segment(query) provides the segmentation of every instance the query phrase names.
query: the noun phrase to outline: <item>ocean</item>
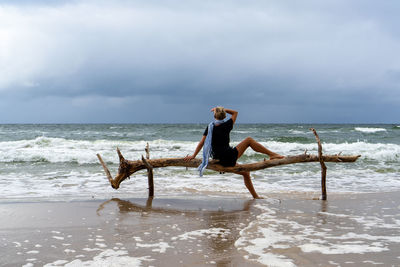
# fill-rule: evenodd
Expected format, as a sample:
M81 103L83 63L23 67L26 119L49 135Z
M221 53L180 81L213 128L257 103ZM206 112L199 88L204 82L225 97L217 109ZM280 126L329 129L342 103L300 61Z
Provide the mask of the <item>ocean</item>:
M0 125L0 170L1 202L30 201L63 201L118 197L145 197L147 193L147 175L145 171L139 172L121 184L120 189L114 190L110 186L95 154L100 153L114 176L117 172L118 164L117 147L119 147L126 159L133 160L139 159L145 154L144 149L149 142L151 158L183 157L193 152L207 124L18 124L16 125ZM314 127L320 136L324 154L362 155L355 163L327 163L327 192L345 193L388 192L400 190L400 126L396 124L357 125L349 124L236 124L231 134L231 144L235 145L246 137L251 136L271 150L284 155L294 155L304 153L317 153L317 146L314 135L308 128ZM155 196L209 195L213 196L250 197L241 176L229 173L224 174L208 171L201 179L196 170L177 167L170 167L155 170ZM318 163L285 165L251 173L256 191L261 195L272 193L320 193L320 167ZM264 155L254 152L249 148L238 163L248 163L264 160Z
M154 169L155 199L148 198L147 171L140 171L121 183L119 190L112 189L96 156L99 152L114 176L118 168L117 146L128 160L138 160L145 154L144 148L149 144L151 158L183 157L193 153L207 124L72 124L22 125L0 125L0 266L239 266L376 266L399 266L400 231L400 125L304 124L236 124L231 134L231 144L235 145L246 137L251 136L273 151L283 155L295 155L305 153L317 154L317 144L310 127L315 128L319 134L325 154L362 155L355 163L327 163L327 181L328 201L320 201L320 163L305 163L274 167L250 173L257 193L266 198L254 200L245 187L241 176L229 173L222 174L207 170L202 178L194 168L170 167ZM264 156L248 149L238 163L249 163L263 160Z

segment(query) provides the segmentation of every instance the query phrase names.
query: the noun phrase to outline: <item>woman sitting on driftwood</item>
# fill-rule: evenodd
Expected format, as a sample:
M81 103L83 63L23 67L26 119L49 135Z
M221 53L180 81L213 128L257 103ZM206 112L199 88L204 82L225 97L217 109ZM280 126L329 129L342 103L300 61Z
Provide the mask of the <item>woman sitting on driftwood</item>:
M236 147L232 147L229 145L230 139L230 133L236 120L238 113L237 111L229 109L225 109L222 107L216 107L211 109L214 114L215 120L208 125L203 134L202 138L198 144L193 155L189 155L184 158L187 161L193 160L203 147L203 159L202 163L199 167L200 177L208 164L208 160L210 156L214 159L217 159L221 165L227 167L236 165L236 161L240 158L248 147L250 147L255 151L268 155L270 159L281 159L285 157L269 150L249 136L241 142ZM242 175L246 186L254 198L260 198L256 192L251 181L250 174L249 172L238 172L238 174ZM232 116L228 120L226 117L226 112Z

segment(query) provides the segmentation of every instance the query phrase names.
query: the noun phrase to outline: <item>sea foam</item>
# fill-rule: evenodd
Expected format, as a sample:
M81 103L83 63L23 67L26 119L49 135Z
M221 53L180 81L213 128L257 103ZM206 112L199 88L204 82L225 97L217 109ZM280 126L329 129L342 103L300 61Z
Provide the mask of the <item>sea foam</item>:
M381 132L385 132L388 131L384 128L380 128L364 127L356 127L355 130L358 131L365 133L372 133Z
M293 205L275 204L268 202L262 202L254 206L262 212L244 228L240 232L240 238L234 243L238 249L246 253L245 257L262 264L277 266L294 266L294 259L289 258L294 249L299 249L304 253L320 253L319 258L334 254L360 254L364 259L374 258L376 252L389 251L400 243L397 233L400 226L397 213L397 207L390 207L388 212L379 208L373 215L364 211L371 209L367 205L376 206L388 205L378 200L374 203L366 202L355 209L332 206L321 207L332 211L328 212L324 211L314 213L320 209L319 204L312 203L308 200L301 201L297 200L295 205L303 205L300 210L294 210Z
M1 198L14 200L41 199L86 199L94 197L107 197L143 196L147 194L147 177L145 171L139 171L126 180L117 191L111 188L96 155L100 154L114 177L117 172L119 161L116 151L117 146L127 160L139 160L145 153L144 149L149 142L151 159L183 157L194 152L204 128L199 126L149 125L56 125L26 126L2 126L4 134L0 136L0 185L3 189ZM336 192L376 192L395 191L400 189L400 144L397 140L398 131L394 131L392 126L364 126L328 125L316 127L322 136L323 154L362 155L354 164L328 163L328 190ZM244 187L242 176L230 173L222 174L207 170L204 177L200 179L195 168L169 167L155 169L155 182L157 195L176 195L194 194L248 196L250 192ZM314 137L307 126L291 125L238 125L232 133L232 147L247 135L254 136L262 145L285 156L302 154L306 151L310 154L317 154L317 145ZM320 190L320 167L318 163L286 165L252 172L253 181L258 193L262 195L274 192L315 192ZM237 163L243 164L261 161L269 157L248 149ZM361 131L376 131L372 135ZM178 128L183 131L177 133Z
M0 142L0 162L43 162L56 163L67 162L82 164L88 164L99 163L96 154L100 153L107 162L118 163L118 158L116 155L115 150L118 146L126 158L131 160L140 159L141 155L145 154L144 149L149 142L151 158L183 157L188 154L192 154L198 142L165 140L160 139L148 142L142 141L124 141L102 140L89 141L85 140L72 140L61 138L38 137L30 140L8 141ZM322 143L325 154L336 154L340 152L344 155L350 155L359 154L372 159L383 160L399 160L400 152L400 145L396 144L370 143L362 141L348 143ZM269 141L260 143L272 150L284 155L293 155L300 154L307 150L311 153L317 153L317 145L313 143L310 144ZM258 155L262 157L263 155L248 149L245 154L246 156ZM233 147L238 143L232 142Z
M146 195L147 180L145 171L136 173L131 180L124 181L118 192L111 188L95 154L100 153L109 166L112 175L116 174L119 161L114 148L119 147L126 158L131 160L140 159L145 153L144 148L148 142L143 141L85 140L72 140L61 138L38 137L30 140L10 141L0 142L0 162L7 167L7 171L0 171L0 186L4 187L2 199L34 199L38 198L55 199L82 199L101 196L106 197L119 196ZM328 154L336 154L342 152L343 155L358 154L362 155L356 163L348 164L328 163L328 189L337 192L373 192L394 191L400 189L400 145L362 142L351 143L323 143L323 153ZM227 173L223 175L207 170L204 177L199 179L197 170L178 167L155 169L157 194L206 194L219 195L223 194L247 196L249 194L243 183L241 176ZM259 194L267 194L271 192L284 192L297 191L308 192L319 191L320 169L318 164L294 164L252 172L255 185ZM157 139L149 142L151 158L183 157L195 150L198 142ZM273 141L262 142L262 144L284 155L293 155L305 153L317 154L317 144L288 143ZM263 160L264 156L249 149L238 163L249 163Z
M136 257L128 256L128 252L124 250L116 250L108 249L103 251L99 254L95 256L92 260L84 261L77 259L70 262L63 260L57 260L51 263L45 264L44 267L51 267L62 266L66 267L79 266L94 266L92 267L99 266L142 266L142 262L151 261L150 256Z

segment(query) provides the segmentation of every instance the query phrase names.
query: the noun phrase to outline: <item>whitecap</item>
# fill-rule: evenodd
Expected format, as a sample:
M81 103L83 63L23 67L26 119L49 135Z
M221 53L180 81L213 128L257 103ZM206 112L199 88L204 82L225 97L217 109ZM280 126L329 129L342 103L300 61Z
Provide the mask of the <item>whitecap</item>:
M381 132L385 132L388 131L384 128L380 128L364 127L356 127L355 130L358 131L365 133L372 133Z
M288 131L289 133L294 134L302 134L300 135L308 134L308 132L298 130L294 130L292 129Z

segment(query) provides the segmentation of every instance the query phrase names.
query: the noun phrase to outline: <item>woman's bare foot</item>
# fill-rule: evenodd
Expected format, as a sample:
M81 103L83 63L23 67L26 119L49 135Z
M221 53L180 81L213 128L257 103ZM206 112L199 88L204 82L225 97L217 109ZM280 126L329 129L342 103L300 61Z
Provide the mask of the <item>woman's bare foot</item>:
M271 155L269 159L272 160L277 159L281 159L285 158L285 157L279 154L273 154L275 155Z

